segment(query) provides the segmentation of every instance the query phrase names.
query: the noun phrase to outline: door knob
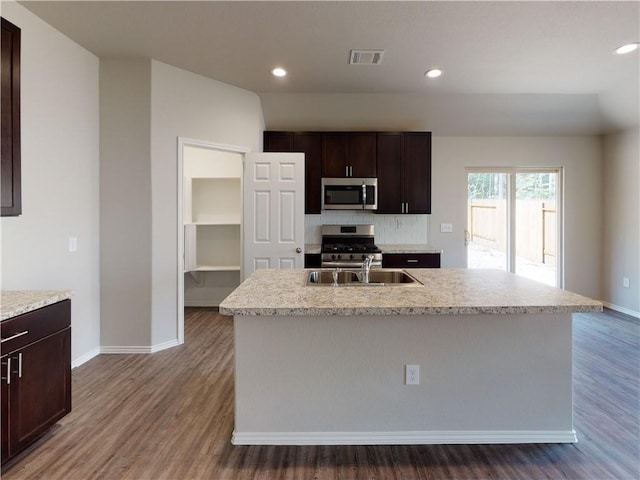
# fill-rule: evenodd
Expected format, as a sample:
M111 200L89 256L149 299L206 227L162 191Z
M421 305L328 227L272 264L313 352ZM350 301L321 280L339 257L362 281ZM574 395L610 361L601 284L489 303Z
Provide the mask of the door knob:
M296 248L296 253L301 253L302 251L303 250L299 247Z

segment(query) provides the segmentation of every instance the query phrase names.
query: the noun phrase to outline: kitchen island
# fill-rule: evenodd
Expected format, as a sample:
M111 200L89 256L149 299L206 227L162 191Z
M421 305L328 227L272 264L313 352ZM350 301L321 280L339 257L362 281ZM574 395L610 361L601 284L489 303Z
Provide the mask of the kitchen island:
M307 270L259 270L250 277L220 304L220 313L234 316L235 362L235 429L232 440L233 444L412 444L445 443L575 443L572 409L572 313L602 311L602 303L501 271L456 269L415 269L410 272L422 284L417 286L306 286ZM419 365L418 384L406 384L406 365Z

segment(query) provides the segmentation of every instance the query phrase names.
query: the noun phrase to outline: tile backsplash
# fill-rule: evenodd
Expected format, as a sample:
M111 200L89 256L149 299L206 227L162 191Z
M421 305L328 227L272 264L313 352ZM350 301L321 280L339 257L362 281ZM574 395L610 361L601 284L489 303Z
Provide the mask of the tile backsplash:
M429 215L382 215L364 211L348 211L330 210L318 215L305 215L305 244L321 244L321 224L375 224L375 244L427 244L428 221Z

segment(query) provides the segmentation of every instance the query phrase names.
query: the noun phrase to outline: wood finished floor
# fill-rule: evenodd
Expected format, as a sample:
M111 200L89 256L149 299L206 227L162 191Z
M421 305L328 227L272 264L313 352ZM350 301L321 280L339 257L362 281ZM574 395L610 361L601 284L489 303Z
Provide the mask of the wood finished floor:
M277 447L273 446L232 446L229 441L233 427L233 319L219 315L212 309L187 309L185 317L185 345L151 355L101 355L73 371L73 411L11 467L1 473L4 480L29 479L177 479L494 479L602 479L633 480L640 478L640 398L639 393L640 357L638 320L609 310L602 314L581 314L574 317L574 362L575 422L579 443L562 445L474 445Z

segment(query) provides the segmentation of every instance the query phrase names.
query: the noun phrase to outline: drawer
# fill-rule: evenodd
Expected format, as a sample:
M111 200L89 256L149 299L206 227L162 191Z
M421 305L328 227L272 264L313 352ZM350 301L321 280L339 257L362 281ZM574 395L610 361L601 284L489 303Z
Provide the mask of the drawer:
M414 254L383 254L383 268L440 268L440 253L416 253Z
M49 335L69 327L71 322L71 301L68 299L6 320L0 323L0 332L2 340L1 349L3 354L12 352L22 347Z

